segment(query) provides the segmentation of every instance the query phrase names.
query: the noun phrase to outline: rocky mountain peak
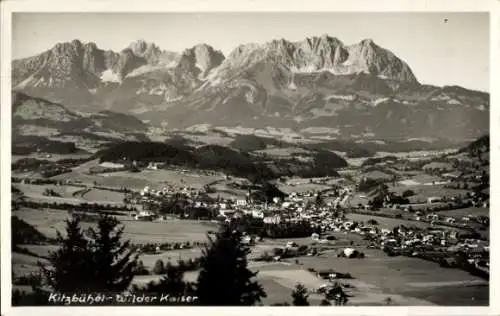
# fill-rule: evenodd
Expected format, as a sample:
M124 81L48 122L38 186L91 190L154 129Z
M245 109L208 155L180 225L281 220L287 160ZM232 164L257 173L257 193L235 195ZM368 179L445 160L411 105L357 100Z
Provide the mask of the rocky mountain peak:
M375 46L375 44L373 40L374 39L366 38L368 39L363 39L360 43L365 46Z
M191 48L184 51L182 55L181 60L189 60L193 65L201 70L202 74L205 74L214 68L218 67L222 63L225 58L222 52L214 50L212 46L205 44L197 44Z
M131 49L132 52L136 55L142 57L148 54L149 53L154 52L156 53L161 51L155 44L150 42L146 42L146 41L141 39L131 43L127 48Z

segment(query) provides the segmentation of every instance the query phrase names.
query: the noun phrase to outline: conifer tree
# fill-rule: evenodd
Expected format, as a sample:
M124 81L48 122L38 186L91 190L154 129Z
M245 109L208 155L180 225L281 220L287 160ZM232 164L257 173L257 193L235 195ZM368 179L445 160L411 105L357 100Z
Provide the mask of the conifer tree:
M309 306L307 290L301 283L297 284L293 292L292 293L292 297L293 301L292 302L294 306Z
M74 214L70 219L66 220L66 232L65 236L58 232L57 240L60 246L58 250L49 255L49 265L41 267L47 284L53 291L64 293L86 293L107 291L112 292L122 292L128 287L137 269L137 256L128 241L122 243L121 239L123 228L118 226L120 222L115 218L107 215L101 215L97 224L97 229L89 228L89 236L85 236L80 226L80 218Z
M322 300L320 304L320 306L330 306L331 304L329 300L325 298L325 299Z
M84 292L90 290L89 281L92 275L92 268L90 264L92 254L89 246L89 242L85 237L80 226L80 218L74 214L71 218L66 220L66 237L57 231L57 241L61 247L58 250L49 254L49 267L42 266L42 271L48 284L53 290L64 293L67 292Z
M89 265L93 267L93 278L91 285L93 291L100 291L121 292L126 290L130 284L134 276L134 272L138 263L138 254L134 252L128 240L123 242L121 240L124 228L116 218L108 215L101 215L97 225L97 229L90 228L89 233L91 240L91 244L92 260Z
M160 259L158 259L155 264L155 265L153 269L153 273L156 274L163 274L165 273L165 269L164 262Z
M197 287L197 294L199 305L236 306L250 306L258 303L267 295L262 287L257 281L253 280L258 273L250 271L247 266L247 254L251 251L241 241L241 233L233 229L233 225L224 225L214 238L209 237L209 245L204 251L201 260L201 270L198 278Z
M147 284L144 288L140 288L134 285L134 292L139 293L145 293L159 295L168 295L171 297L179 298L180 297L195 296L195 292L194 285L188 282L184 282L184 271L179 268L179 266L175 266L168 262L165 268L166 275L158 282L151 282ZM184 302L165 302L161 304L172 305L180 305ZM187 302L185 304L191 304L193 303Z

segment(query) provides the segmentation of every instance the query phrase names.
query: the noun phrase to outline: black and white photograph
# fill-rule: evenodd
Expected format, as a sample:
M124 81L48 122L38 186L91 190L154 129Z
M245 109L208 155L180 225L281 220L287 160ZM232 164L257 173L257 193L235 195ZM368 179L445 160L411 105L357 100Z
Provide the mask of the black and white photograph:
M10 165L2 165L2 186L8 185L9 197L2 195L2 221L9 223L10 242L2 239L2 256L9 254L9 266L2 265L2 279L8 276L11 308L33 306L260 306L385 307L490 306L490 71L490 12L193 12L11 12L9 80L2 102L2 125L11 117L8 134L2 126L2 151L8 151Z

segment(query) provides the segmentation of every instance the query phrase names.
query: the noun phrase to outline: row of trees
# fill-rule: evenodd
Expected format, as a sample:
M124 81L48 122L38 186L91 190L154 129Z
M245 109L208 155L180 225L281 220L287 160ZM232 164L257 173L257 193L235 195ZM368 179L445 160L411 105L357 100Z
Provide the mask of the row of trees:
M50 202L43 202L41 203L33 201L21 200L12 201L12 206L14 210L20 207L24 207L34 209L52 209L65 210L71 212L73 211L82 212L100 213L104 212L110 215L124 215L121 213L125 212L138 211L135 207L116 204L82 203L78 204ZM100 211L105 210L107 211Z
M249 234L257 235L263 238L293 238L310 237L312 233L320 233L319 228L313 228L308 221L277 223L264 223L263 219L245 215L238 219L233 219L233 223L242 231L244 231Z

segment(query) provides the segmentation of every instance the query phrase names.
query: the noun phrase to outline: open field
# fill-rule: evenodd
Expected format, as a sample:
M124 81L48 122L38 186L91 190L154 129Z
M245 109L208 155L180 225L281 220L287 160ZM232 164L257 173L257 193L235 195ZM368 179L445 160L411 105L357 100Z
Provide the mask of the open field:
M490 215L490 210L489 208L477 207L471 207L469 208L459 209L447 211L440 211L439 214L443 216L446 216L459 218L470 215L475 216L485 216L489 217Z
M353 259L339 258L335 256L323 257L303 257L298 260L308 268L315 268L316 270L333 269L340 272L349 273L357 280L365 284L353 284L357 287L363 286L374 287L377 291L385 293L383 297L398 295L409 295L421 298L430 289L436 297L432 299L437 303L437 298L441 299L440 304L453 304L453 300L443 301L449 290L461 285L483 285L487 284L487 282L462 270L441 268L438 264L414 258L404 257L388 257L380 250L362 249L366 257L362 259ZM471 301L469 293L465 290L460 298L469 297L469 304L487 304L487 301ZM487 290L487 286L483 290Z
M129 220L127 221L122 221L125 226L124 238L129 239L134 243L138 243L175 241L203 242L207 240L207 231L216 230L218 225L215 223L191 220L168 220L164 222L147 222L141 221Z
M54 191L59 194L64 198L73 198L73 194L78 191L82 190L82 187L76 186L71 186L67 185L61 186L49 184L45 185L37 185L29 184L15 183L14 186L18 188L22 191L28 196L43 196L43 192L48 189Z
M365 178L376 179L385 180L387 181L392 179L393 177L391 174L377 170L372 170L374 171L364 172L359 175L360 178L367 177Z
M17 183L13 185L18 188L31 200L38 202L51 202L75 204L86 203L86 202L104 204L123 204L124 193L121 193L107 190L97 189L92 189L88 191L81 187L64 185L60 186L56 185L43 185L21 184ZM56 196L44 196L43 194L45 190L52 190L60 195L60 197Z
M430 227L430 224L428 223L417 221L411 221L403 219L390 218L378 216L369 215L361 214L350 213L346 214L347 219L348 218L355 221L361 221L366 222L371 219L375 219L379 223L378 226L382 228L387 228L391 229L398 226L402 225L409 226L415 226L419 228L425 228ZM434 226L438 228L438 225Z
M166 183L179 186L188 186L197 188L201 188L205 185L214 181L222 179L220 176L205 175L200 173L192 172L185 172L170 170L144 170L138 173L120 172L109 174L103 174L104 177L123 177L151 181L152 184L159 183Z
M97 189L93 189L83 194L82 198L87 201L102 204L123 204L124 193L116 192L107 190Z
M23 209L15 211L11 215L16 216L23 220L32 225L43 234L49 238L53 238L57 236L56 231L58 230L62 232L64 229L64 221L68 218L69 214L67 212L58 210L40 209L35 210L31 209Z
M53 177L56 179L79 181L89 184L94 183L101 186L119 188L126 187L135 190L140 190L146 186L150 186L154 188L159 188L166 184L181 186L188 186L196 188L201 188L205 185L214 181L223 179L217 175L213 176L194 172L189 172L183 173L182 171L166 170L161 169L159 170L146 170L136 173L126 171L122 171L90 175L79 171L75 171Z
M45 154L39 154L35 153L28 155L12 155L12 163L14 163L21 159L30 158L45 160L52 161L57 161L63 159L85 159L90 157L92 153L87 153L83 151L81 153L69 154L50 154L50 158Z
M418 173L410 178L410 179L419 184L431 184L434 182L438 182L443 181L443 179L437 176L431 175L424 173Z
M207 241L206 232L217 229L217 224L211 222L184 220L169 220L162 222L155 222L137 221L125 216L116 216L122 222L125 227L123 238L129 239L134 243L160 242L173 241ZM68 218L68 213L64 211L54 210L41 210L23 209L12 213L34 226L42 233L49 237L56 237L56 230L64 232L64 220ZM82 227L88 227L94 224L90 223L83 223Z
M47 263L47 261L43 259L28 255L14 252L12 254L12 271L16 276L20 276L28 274L37 272L39 271L38 262Z
M331 188L331 186L323 185L319 184L309 183L305 182L307 183L300 183L292 185L282 184L279 185L278 188L285 193L289 194L293 192L300 193L311 191L313 191L317 192L325 190Z
M203 242L207 241L207 233L211 230L216 230L216 224L208 222L183 220L176 220L161 222L151 222L135 221L123 216L116 217L125 225L123 239L130 239L132 243L177 242L183 242L188 241L192 243L196 241ZM68 213L64 211L54 210L42 210L22 209L12 213L32 225L47 237L55 238L58 230L64 235L65 229L64 220L68 218ZM148 268L152 268L157 259L161 259L165 261L171 260L172 262L176 262L180 259L187 260L190 258L196 258L201 256L201 248L196 249L174 250L153 255L145 254L140 257L144 264ZM36 262L44 259L18 253L14 253L12 262L15 273L19 275L39 271ZM50 245L23 245L21 246L40 256L47 256L49 251L53 251L58 248ZM81 228L86 229L96 224L83 222Z
M223 180L219 180L216 184L211 185L211 188L215 190L217 192L211 193L208 195L213 198L217 198L218 196L223 199L245 199L247 195L248 191L246 190L241 189L232 187L228 185L227 184L228 181ZM236 182L233 180L231 180L231 182Z
M51 252L57 251L58 247L59 246L53 245L23 245L22 247L39 256L45 257Z
M467 190L446 188L442 185L427 185L423 184L413 185L410 186L401 184L396 184L396 186L389 185L389 191L400 195L407 190L411 190L415 192L415 195L408 197L411 203L426 203L428 197L443 197L445 196L449 198L456 196L463 195L467 194Z

